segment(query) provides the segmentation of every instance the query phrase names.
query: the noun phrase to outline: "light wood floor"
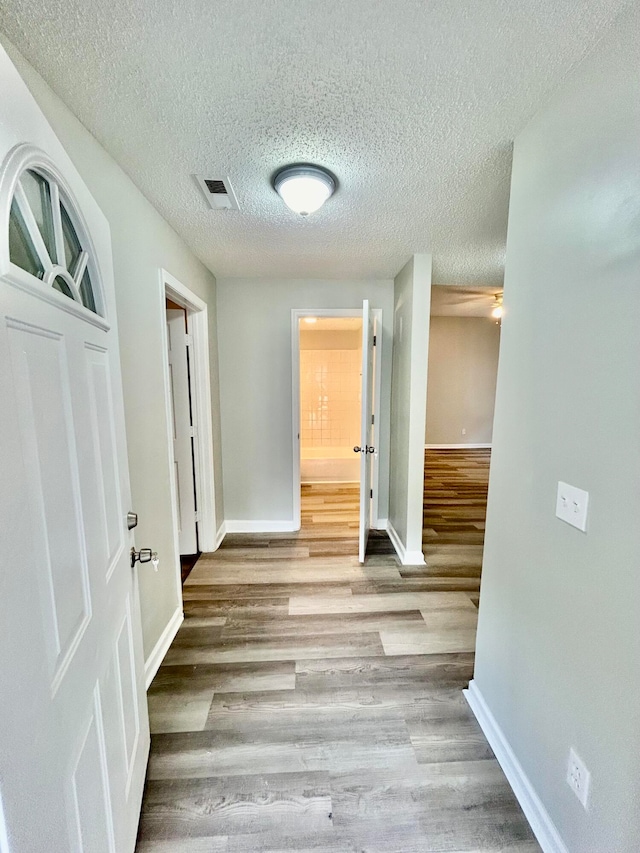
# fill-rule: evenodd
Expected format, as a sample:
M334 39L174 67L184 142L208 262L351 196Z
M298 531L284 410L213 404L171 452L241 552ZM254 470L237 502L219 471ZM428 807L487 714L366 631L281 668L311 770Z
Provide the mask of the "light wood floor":
M399 567L386 536L374 535L366 565L357 565L357 490L350 486L312 485L303 489L303 527L298 535L228 535L218 553L202 556L184 584L185 621L149 691L152 744L137 853L210 853L214 851L325 851L329 853L427 853L431 851L530 853L539 849L503 775L461 694L472 674L489 456L486 451L430 451L425 465L425 545L428 567Z

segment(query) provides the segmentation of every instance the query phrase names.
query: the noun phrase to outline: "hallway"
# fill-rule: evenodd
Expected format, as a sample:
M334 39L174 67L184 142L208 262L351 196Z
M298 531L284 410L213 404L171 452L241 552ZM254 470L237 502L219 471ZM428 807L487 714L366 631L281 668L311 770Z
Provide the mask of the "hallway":
M304 851L406 853L432 851L489 851L530 853L540 850L461 692L472 676L489 454L482 451L428 451L426 460L424 541L428 567L399 567L385 536L375 535L365 567L357 564L357 489L348 485L306 486L302 497L302 529L299 534L228 536L217 553L201 557L184 586L185 621L149 691L152 743L138 847L139 853L210 853L214 851Z

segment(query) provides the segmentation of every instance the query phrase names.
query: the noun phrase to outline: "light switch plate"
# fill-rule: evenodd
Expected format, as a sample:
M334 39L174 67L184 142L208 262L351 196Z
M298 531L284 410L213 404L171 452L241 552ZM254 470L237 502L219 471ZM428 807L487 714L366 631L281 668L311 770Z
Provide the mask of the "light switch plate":
M559 480L558 485L556 509L556 516L562 520L586 533L587 516L589 493L583 490L563 482Z

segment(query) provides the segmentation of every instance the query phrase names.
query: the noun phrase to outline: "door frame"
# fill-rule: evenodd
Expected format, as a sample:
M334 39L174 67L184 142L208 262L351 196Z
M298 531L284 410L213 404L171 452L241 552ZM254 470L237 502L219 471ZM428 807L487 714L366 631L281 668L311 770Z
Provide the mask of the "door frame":
M321 318L362 318L362 307L349 309L291 309L292 384L292 431L293 465L292 482L293 504L293 530L299 530L301 526L301 486L300 443L300 349L299 320L307 316L313 316ZM377 451L374 456L372 487L374 495L371 516L371 527L375 529L379 524L379 514L378 510L379 492L380 421L382 350L383 342L381 338L382 322L382 308L370 308L371 316L375 319L377 331L374 386L375 399L374 412L374 438Z
M217 522L215 510L215 480L213 454L213 435L209 351L208 307L205 302L166 270L160 269L159 277L160 295L160 323L163 352L163 370L168 452L170 471L170 492L174 541L174 553L179 600L182 600L182 585L178 531L179 527L172 434L173 430L169 368L167 356L166 303L167 297L185 309L187 320L187 332L191 337L190 389L192 405L194 432L194 473L198 518L196 522L199 547L202 552L212 552L219 546Z

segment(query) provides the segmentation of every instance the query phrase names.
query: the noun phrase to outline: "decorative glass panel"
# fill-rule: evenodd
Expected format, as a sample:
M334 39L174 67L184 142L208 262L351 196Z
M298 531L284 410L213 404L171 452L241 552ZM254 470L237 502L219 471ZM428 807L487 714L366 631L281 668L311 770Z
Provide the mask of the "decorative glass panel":
M86 235L73 224L79 220L73 200L54 179L33 169L26 169L20 175L15 197L11 204L9 224L9 240L10 262L28 273L42 280L50 287L98 314L92 278L96 274L95 259L83 245L87 243Z
M80 294L84 305L93 312L96 312L95 301L90 277L88 269L86 269L79 285Z
M66 259L66 264L61 261L61 265L65 266L69 270L74 270L82 250L80 242L65 206L61 203L60 205L61 211L63 235Z
M62 276L57 276L54 280L52 284L53 288L60 292L72 299L74 299L73 294L67 283Z
M42 176L31 170L27 170L22 175L20 181L50 257L55 263L56 259L51 203L51 197L49 183ZM58 262L64 265L64 259L58 259Z
M38 278L43 278L44 272L16 202L14 198L11 204L9 226L9 239L10 261Z

